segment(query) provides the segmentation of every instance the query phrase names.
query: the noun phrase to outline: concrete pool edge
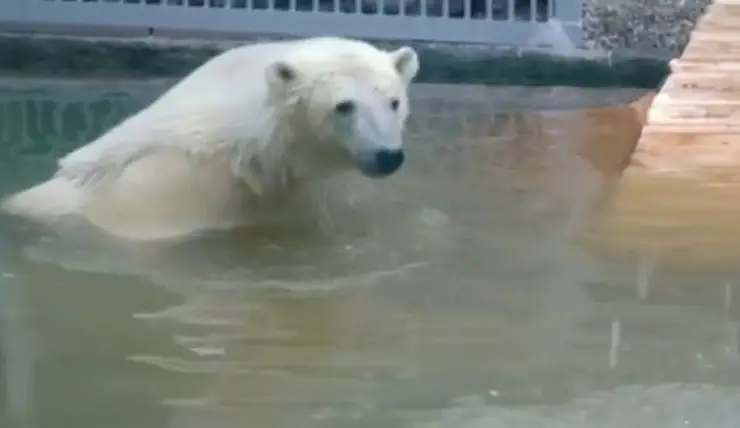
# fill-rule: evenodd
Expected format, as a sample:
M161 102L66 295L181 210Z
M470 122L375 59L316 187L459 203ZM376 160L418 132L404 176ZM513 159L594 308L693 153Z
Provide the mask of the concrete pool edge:
M220 51L251 40L177 40L165 38L91 38L64 36L39 36L24 34L0 34L0 73L12 75L59 77L127 77L146 78L183 76ZM623 55L582 57L566 57L534 52L521 53L508 49L497 49L490 47L465 47L410 43L419 50L422 68L418 81L425 83L453 83L505 85L656 88L668 73L668 58ZM401 43L383 43L387 46L396 46Z

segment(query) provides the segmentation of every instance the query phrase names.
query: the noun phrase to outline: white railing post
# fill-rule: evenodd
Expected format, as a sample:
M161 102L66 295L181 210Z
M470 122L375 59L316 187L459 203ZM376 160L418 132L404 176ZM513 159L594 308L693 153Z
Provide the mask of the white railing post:
M551 1L555 1L555 17L559 20L563 27L564 32L567 34L573 45L577 47L583 45L582 12L583 14L583 0L549 0Z
M28 14L29 4L27 0L0 0L0 21L13 22L20 22L28 20Z

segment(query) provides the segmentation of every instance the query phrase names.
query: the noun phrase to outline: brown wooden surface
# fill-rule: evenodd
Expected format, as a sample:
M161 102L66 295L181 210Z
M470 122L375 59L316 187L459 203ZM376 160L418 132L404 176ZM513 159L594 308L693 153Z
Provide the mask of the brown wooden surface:
M656 251L662 258L711 264L736 263L740 258L740 229L737 222L740 217L740 0L716 0L697 24L681 57L671 62L671 74L653 100L629 166L619 180L617 192L599 221L596 233L609 248L615 247L639 252Z
M675 173L721 171L725 177L728 169L737 169L737 178L740 179L740 1L716 0L698 22L680 59L672 61L672 72L652 104L634 158L636 167L653 172L670 172Z

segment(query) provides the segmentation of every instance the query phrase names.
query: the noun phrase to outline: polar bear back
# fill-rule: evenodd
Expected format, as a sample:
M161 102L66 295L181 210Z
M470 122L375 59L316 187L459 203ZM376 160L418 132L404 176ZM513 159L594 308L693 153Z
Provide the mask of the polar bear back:
M119 162L110 162L105 159L123 159L124 163L146 154L151 150L170 147L196 151L232 144L237 140L249 137L243 131L250 129L257 131L262 124L259 106L264 105L267 95L264 73L266 67L290 48L279 44L270 44L240 47L223 53L207 62L168 90L146 108L129 117L95 141L68 154L59 161L60 173L75 176L90 165L95 165L99 169L105 165Z
M334 103L308 97L321 89L329 91L322 84L338 76L340 82L347 73L371 80L360 84L371 87L390 80L396 85L394 96L405 96L406 85L418 67L412 64L403 82L398 73L398 58L416 59L407 50L398 50L403 56L379 50L364 42L327 37L296 41L254 44L225 51L203 64L146 107L126 119L95 140L60 159L56 174L44 182L9 197L2 204L3 211L49 223L70 215L85 218L108 232L135 239L153 239L186 235L199 230L273 221L282 211L291 214L325 209L327 189L343 200L361 186L348 185L352 180L336 177L344 186L334 186L330 178L355 165L349 157L345 160L346 147L336 144L337 157L326 156L325 136L317 126L305 126L304 116L292 112L300 108L335 109ZM394 117L389 131L394 137L402 126L391 108L383 108L384 119ZM294 86L281 81L280 72L287 69L295 75ZM371 91L374 103L385 106L386 98ZM324 160L347 162L339 167Z
M331 60L349 56L366 58L363 64L375 64L379 67L388 66L388 57L370 45L352 40L324 37L301 40L247 45L223 52L202 65L163 94L148 107L128 118L95 141L72 152L59 161L60 173L73 177L86 174L92 164L98 170L115 169L155 149L172 147L192 151L218 150L225 147L233 147L245 142L257 144L266 142L272 129L270 112L267 108L268 90L266 71L271 64L286 58L300 62L306 70L320 74L327 71L309 67L331 64Z

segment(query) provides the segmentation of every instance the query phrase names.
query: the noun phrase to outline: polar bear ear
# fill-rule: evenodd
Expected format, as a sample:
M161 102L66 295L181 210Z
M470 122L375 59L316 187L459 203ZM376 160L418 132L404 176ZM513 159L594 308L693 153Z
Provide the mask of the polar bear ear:
M405 83L409 84L414 79L418 72L420 66L418 56L416 52L412 47L405 46L389 53L392 63Z
M266 71L266 76L269 86L275 90L283 92L293 87L298 83L299 77L298 71L294 66L282 61L277 61L268 67Z

